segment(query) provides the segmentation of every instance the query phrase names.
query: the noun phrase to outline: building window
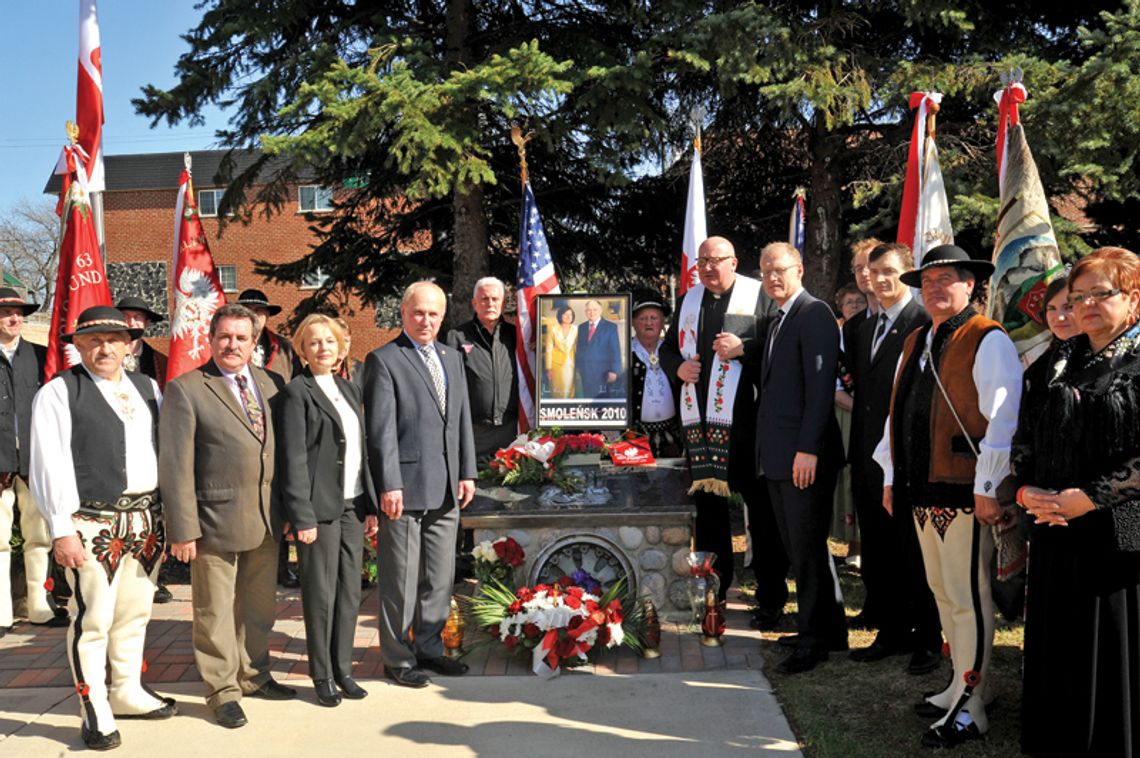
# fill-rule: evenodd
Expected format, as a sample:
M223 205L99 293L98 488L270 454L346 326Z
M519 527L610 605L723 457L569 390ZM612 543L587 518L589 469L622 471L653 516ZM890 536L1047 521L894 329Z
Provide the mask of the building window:
M320 212L332 210L332 192L330 188L314 185L299 186L299 206L300 212Z
M234 292L238 291L236 266L232 265L218 265L217 268L221 284L224 292Z
M198 195L198 207L200 216L207 217L218 216L218 209L222 201L224 193L224 189L209 189L207 190L199 190Z
M321 287L329 280L329 275L323 271L323 267L319 267L306 273L303 277L301 284L301 289L316 289Z

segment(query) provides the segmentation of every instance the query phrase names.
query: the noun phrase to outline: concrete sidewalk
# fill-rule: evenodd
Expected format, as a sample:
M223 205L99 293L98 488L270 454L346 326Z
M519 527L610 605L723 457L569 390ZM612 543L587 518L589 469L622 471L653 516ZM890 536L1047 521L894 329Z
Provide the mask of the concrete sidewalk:
M572 671L546 683L534 677L496 677L438 678L426 690L409 690L374 680L361 682L370 692L369 698L330 709L318 706L309 682L299 682L299 701L275 702L246 698L242 703L251 722L241 729L227 730L215 725L194 684L175 684L159 687L160 693L177 697L182 714L165 722L120 721L124 745L112 754L119 756L272 756L352 755L379 749L382 755L481 756L527 755L548 756L713 756L765 752L799 756L798 746L766 679L758 670L744 670L602 676ZM37 758L83 751L75 697L71 688L0 689L0 748L0 756Z

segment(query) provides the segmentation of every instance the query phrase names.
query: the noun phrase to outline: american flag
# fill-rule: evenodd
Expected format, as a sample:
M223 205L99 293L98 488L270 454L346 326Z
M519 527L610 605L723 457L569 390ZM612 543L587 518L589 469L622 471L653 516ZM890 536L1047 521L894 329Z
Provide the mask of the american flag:
M524 199L520 225L519 240L520 244L516 294L518 318L516 348L519 377L519 431L529 431L535 424L536 365L535 344L540 321L536 309L536 297L541 294L558 293L560 289L531 186L528 181L524 185Z

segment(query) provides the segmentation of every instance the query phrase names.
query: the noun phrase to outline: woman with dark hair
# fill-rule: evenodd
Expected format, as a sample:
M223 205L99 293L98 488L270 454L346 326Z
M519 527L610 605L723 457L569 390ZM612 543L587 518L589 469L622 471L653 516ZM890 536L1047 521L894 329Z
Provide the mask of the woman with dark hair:
M556 312L556 324L547 324L544 360L547 383L552 398L569 398L575 396L574 376L576 340L578 330L573 326L575 314L571 306L563 304Z
M1068 299L1081 334L1055 345L1027 374L1018 429L1013 441L1012 466L1020 488L1016 499L1032 516L1024 656L1024 691L1022 705L1022 751L1033 756L1132 756L1140 749L1140 324L1140 258L1123 248L1101 248L1075 264L1068 281Z
M293 339L297 354L307 366L277 396L274 419L277 432L278 482L287 527L297 542L309 669L320 705L337 706L343 696L358 700L368 694L352 679L352 661L356 623L360 606L363 539L377 533L377 503L366 460L365 429L361 393L357 386L333 373L345 352L344 334L335 319L315 313L302 322Z

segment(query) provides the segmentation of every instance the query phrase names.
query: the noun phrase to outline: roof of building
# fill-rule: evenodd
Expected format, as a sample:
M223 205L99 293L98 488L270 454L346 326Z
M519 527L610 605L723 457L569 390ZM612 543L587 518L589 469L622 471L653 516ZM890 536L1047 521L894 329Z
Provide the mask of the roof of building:
M184 152L106 155L104 159L106 191L158 189L176 189L183 166ZM224 159L231 154L230 150L190 151L196 188L222 186L226 184L217 178ZM232 174L237 175L263 156L260 150L234 150L232 154L234 164ZM261 174L267 176L286 166L288 162L286 158L274 157L269 159ZM61 187L61 177L53 174L44 189L45 194L57 194ZM299 171L300 178L311 177L311 172Z

